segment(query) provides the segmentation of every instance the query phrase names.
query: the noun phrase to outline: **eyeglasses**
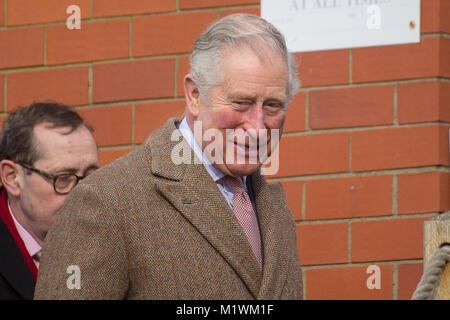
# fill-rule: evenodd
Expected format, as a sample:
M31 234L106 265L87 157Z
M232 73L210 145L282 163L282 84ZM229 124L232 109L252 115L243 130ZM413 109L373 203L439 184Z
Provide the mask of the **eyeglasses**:
M29 170L37 173L44 177L49 179L53 181L53 186L56 193L63 195L67 194L78 184L79 180L81 180L86 177L81 177L74 174L67 173L55 175L53 175L23 163L20 163L20 165Z

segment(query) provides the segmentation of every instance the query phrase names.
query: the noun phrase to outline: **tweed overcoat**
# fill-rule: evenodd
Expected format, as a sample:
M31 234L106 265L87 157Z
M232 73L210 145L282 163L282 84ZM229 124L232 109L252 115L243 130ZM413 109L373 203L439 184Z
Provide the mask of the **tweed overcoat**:
M255 173L250 176L253 196L261 230L263 251L263 271L261 272L242 228L219 189L202 164L173 164L170 157L175 147L187 142L181 139L171 142L171 135L181 120L172 118L149 141L132 152L98 170L89 176L69 194L46 238L35 293L35 299L302 299L302 275L296 247L296 231L292 216L287 206L283 189L280 183L269 185L261 174Z

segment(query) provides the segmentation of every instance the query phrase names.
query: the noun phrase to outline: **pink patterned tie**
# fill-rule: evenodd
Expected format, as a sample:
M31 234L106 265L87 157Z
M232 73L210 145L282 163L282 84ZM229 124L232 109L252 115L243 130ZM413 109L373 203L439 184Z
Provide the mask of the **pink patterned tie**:
M244 186L241 178L237 178L229 176L225 176L223 179L224 184L230 187L234 193L233 200L233 210L236 217L240 223L248 239L252 249L261 269L262 269L261 240L257 217L253 209L253 207L249 197L244 188Z

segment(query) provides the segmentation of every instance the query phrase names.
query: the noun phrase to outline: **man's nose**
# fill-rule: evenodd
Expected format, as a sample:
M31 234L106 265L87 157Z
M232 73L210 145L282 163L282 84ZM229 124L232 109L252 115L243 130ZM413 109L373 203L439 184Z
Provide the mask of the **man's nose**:
M265 114L263 110L262 105L257 104L257 105L250 109L246 116L247 116L245 127L244 129L247 130L253 130L257 132L259 135L259 130L264 129L266 128L265 119Z

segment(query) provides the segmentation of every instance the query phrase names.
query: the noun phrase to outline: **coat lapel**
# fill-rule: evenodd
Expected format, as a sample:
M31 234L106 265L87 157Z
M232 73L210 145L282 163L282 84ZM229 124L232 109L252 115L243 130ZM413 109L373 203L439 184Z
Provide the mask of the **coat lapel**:
M287 263L289 262L289 257L287 249L289 243L284 229L284 225L280 225L280 219L276 216L283 213L278 212L273 203L279 199L281 190L275 185L269 185L261 174L258 172L251 175L254 196L261 230L264 256L263 274L263 278L258 297L258 299L278 299L282 292L283 286L288 273Z
M149 145L151 154L152 168L152 173L165 179L159 179L156 185L157 190L183 215L229 264L246 285L253 296L257 297L261 288L262 274L244 232L218 187L202 164L195 164L193 160L189 163L174 165L171 160L171 152L177 144L187 142L174 142L169 140L173 130L177 130L174 120L172 119L152 140ZM183 150L189 150L192 160L194 155L189 146Z
M13 238L10 234L8 228L0 218L0 273L17 293L24 299L30 300L33 298L35 282L31 273L22 255Z

